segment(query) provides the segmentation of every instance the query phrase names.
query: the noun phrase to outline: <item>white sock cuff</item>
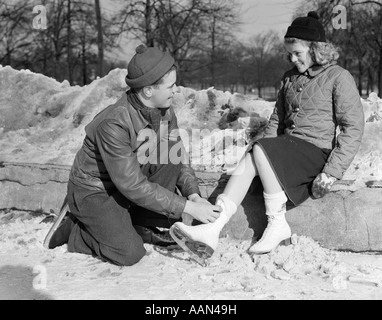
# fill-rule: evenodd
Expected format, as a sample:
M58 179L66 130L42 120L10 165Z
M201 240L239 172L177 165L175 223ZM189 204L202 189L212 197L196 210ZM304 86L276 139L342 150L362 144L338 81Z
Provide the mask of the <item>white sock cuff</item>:
M278 215L285 214L286 210L286 203L288 199L286 195L283 191L278 193L273 194L269 194L263 193L264 195L265 205L266 211L266 215L274 215L272 216Z
M285 203L289 200L288 199L284 191L283 191L276 193L272 194L268 194L264 192L263 191L264 200L267 201L276 201L281 203Z
M230 216L234 214L237 210L237 206L228 196L224 194L219 194L216 200L216 205L221 205L221 203L223 204L224 208L222 208L226 210L228 216Z

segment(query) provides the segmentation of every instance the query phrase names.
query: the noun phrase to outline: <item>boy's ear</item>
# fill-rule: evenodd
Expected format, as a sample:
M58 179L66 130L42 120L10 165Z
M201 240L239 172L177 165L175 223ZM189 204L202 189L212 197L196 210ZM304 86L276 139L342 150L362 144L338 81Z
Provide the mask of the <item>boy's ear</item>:
M153 93L152 86L149 86L145 87L142 89L143 93L147 98L151 98Z

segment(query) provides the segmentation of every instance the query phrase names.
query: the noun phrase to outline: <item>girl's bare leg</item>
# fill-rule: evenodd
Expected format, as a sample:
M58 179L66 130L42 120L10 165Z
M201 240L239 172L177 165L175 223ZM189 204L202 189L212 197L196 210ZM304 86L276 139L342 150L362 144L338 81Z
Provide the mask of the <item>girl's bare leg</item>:
M223 209L218 219L212 223L195 226L188 226L180 222L175 223L169 231L174 239L182 248L193 256L203 257L208 257L212 255L218 245L219 237L220 232L235 212L246 196L254 178L259 174L264 186L264 194L267 211L267 214L277 213L279 217L284 218L279 213L279 208L285 206L286 198L265 154L259 146L255 145L252 152L247 154L241 161L226 185L223 194L219 195L216 202ZM265 252L277 245L283 240L287 238L285 235L288 231L289 226L284 224L285 219L279 219L274 223L268 225L273 228L267 234L271 235L271 239L265 238L261 245L257 244L251 248L253 252L261 251ZM271 193L270 198L267 192Z
M268 160L261 147L255 144L252 153L248 153L244 159L240 163L229 180L225 188L223 193L229 197L237 206L240 205L247 193L254 178L259 175L262 182L265 194L274 194L283 191L281 186Z
M264 152L262 148L257 144L253 147L253 154L254 162L260 177L265 193L269 194L273 194L278 193L283 191L283 190Z
M240 205L247 193L250 187L253 180L258 174L254 160L251 153L248 153L241 161L236 169L230 178L225 188L223 193L230 199L238 206Z
M264 189L264 198L266 210L266 214L268 217L268 224L261 239L248 250L251 252L257 254L261 254L270 252L282 242L291 238L291 230L285 218L286 208L286 203L288 199L279 182L262 148L256 144L253 149L253 153L255 165L259 173Z
M205 258L211 256L218 246L219 235L224 226L236 211L246 195L254 178L258 174L253 159L252 154L247 154L240 162L237 168L234 172L226 186L223 193L219 195L215 203L220 206L222 210L218 219L211 223L194 226L190 226L180 222L175 223L170 229L170 233L174 240L187 252L197 260L201 258Z

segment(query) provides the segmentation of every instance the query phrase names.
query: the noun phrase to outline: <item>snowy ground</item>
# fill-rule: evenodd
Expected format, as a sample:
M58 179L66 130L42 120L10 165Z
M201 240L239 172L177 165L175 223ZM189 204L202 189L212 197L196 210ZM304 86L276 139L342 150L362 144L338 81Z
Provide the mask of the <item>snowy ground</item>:
M336 252L321 248L318 244L304 237L295 238L294 246L277 248L273 254L254 257L249 256L246 251L250 245L249 241L240 242L232 239L222 239L217 251L207 267L202 267L189 260L187 255L178 249L167 250L147 245L147 255L136 266L123 268L102 262L91 257L67 252L66 246L52 250L43 249L42 242L52 223L41 224L42 216L34 216L18 211L0 212L0 299L99 299L184 300L223 299L231 300L244 299L382 299L382 255ZM102 109L117 100L124 90L126 70L119 69L85 87L70 87L67 82L60 83L44 76L0 66L0 85L2 94L0 98L0 161L44 163L71 165L75 154L82 143L84 135L84 126ZM248 99L213 90L196 91L184 87L174 100L180 127L187 129L217 129L221 109L230 99L232 107L239 106L267 118L273 108L270 103ZM374 93L367 101L363 101L367 123L363 142L360 150L344 179L365 181L382 179L382 139L382 101ZM215 148L213 154L218 161L223 154L224 164L233 164L235 159L240 159L240 149L235 155L234 148L242 138L222 149ZM212 163L212 151L206 153L205 162ZM236 129L246 129L238 121ZM221 143L222 133L216 136L217 142ZM202 151L209 146L201 143Z
M40 223L44 218L17 211L0 212L0 299L77 299L170 300L231 300L330 299L382 299L382 255L348 253L331 251L323 248L310 239L303 237L294 237L294 244L288 247L279 247L273 254L251 257L246 251L250 245L249 241L240 241L223 238L215 255L211 258L207 267L203 267L188 259L187 255L176 248L169 250L146 245L147 254L137 265L130 267L120 267L105 263L86 255L68 253L66 246L50 250L43 249L42 242L52 223Z

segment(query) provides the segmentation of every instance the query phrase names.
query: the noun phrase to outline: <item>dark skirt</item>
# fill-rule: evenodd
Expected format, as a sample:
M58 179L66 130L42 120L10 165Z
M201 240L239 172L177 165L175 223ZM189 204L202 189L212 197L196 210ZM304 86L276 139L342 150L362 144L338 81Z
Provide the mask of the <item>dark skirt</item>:
M257 140L256 143L263 149L280 184L291 202L296 206L300 204L310 197L311 193L311 186L313 181L322 170L331 151L327 149L321 149L310 143L298 138L288 135L283 135L273 138L265 138Z

